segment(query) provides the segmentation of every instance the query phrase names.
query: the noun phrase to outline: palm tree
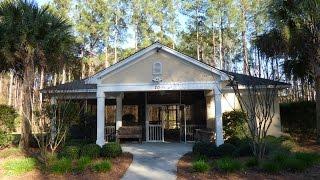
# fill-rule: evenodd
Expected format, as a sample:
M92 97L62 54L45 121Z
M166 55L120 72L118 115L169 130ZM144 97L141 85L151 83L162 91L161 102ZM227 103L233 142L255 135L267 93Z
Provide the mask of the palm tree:
M5 1L0 4L0 52L4 58L5 64L6 66L1 67L0 69L13 69L23 81L23 99L22 103L23 109L23 120L21 126L21 134L20 147L28 148L31 134L31 127L30 122L32 118L32 113L33 109L32 98L35 73L35 69L39 67L53 69L55 69L51 67L65 63L59 57L72 46L72 37L70 33L70 28L65 21L49 12L48 7L40 8L33 1L23 0L16 0L12 1ZM48 57L51 57L49 61Z

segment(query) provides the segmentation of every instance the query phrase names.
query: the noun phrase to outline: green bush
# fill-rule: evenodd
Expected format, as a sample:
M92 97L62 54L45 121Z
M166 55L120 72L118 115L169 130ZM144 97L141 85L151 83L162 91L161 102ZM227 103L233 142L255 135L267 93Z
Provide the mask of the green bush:
M295 172L299 172L304 170L308 168L307 162L306 164L303 160L297 159L295 157L291 157L287 159L283 162L284 167L288 170L294 171Z
M196 142L193 147L193 153L196 155L200 155L208 157L215 157L220 155L218 149L214 143L204 142Z
M231 137L229 138L224 142L227 143L231 144L237 147L241 145L242 142L243 144L243 139L237 138L239 137Z
M316 129L316 103L311 101L299 101L301 102L296 102L284 103L280 104L280 108L281 124L285 132L289 132L290 133L292 132L296 133L307 134L314 133Z
M59 153L59 157L64 157L72 159L78 159L79 157L80 152L80 148L77 146L65 146L61 152Z
M67 173L72 171L72 160L64 157L63 158L55 160L55 161L51 163L51 167L50 168L51 172L59 174Z
M248 156L252 156L253 154L252 148L250 142L248 141L244 141L237 147L236 148L232 155L236 157Z
M92 170L96 172L105 172L110 171L112 166L109 160L104 160L104 161L97 163L92 166Z
M220 155L225 156L231 156L236 149L237 148L233 145L228 143L225 143L223 144L218 147L218 152L219 150Z
M204 172L208 171L210 167L208 163L206 161L202 160L198 160L192 163L192 168L197 172Z
M223 118L222 116L223 122L223 128L225 135L226 138L231 138L236 137L241 139L246 137L249 131L248 132L248 128L246 124L246 114L243 112L239 110L236 110L232 111L223 113Z
M78 161L77 162L76 167L74 169L75 172L82 172L89 166L92 161L93 160L89 157L88 156L84 157L80 157Z
M224 157L226 158L223 158L216 160L216 164L218 168L224 171L229 172L233 172L238 170L242 170L243 168L242 164L238 161L230 158L228 157Z
M13 175L20 175L27 172L32 171L36 166L36 160L33 158L21 158L17 159L14 159L6 161L3 165L4 172L5 174L10 176Z
M88 145L84 145L81 149L81 156L86 156L92 158L97 158L101 155L100 154L101 149L99 145L95 144L86 144Z
M14 131L15 129L16 123L15 121L18 116L18 115L13 107L5 105L0 105L0 148L6 147L11 144L14 138L10 133Z
M101 152L101 156L104 157L116 157L121 155L122 153L122 149L120 144L115 142L110 142L106 144L102 147Z
M266 171L267 172L273 173L277 173L281 171L282 169L282 167L278 164L280 163L276 163L271 161L265 161L267 162L263 162L262 165L262 169Z
M259 162L257 158L255 157L250 157L245 163L246 167L255 167L259 165Z
M318 154L312 153L308 153L299 152L295 153L295 158L301 160L305 163L306 163L307 166L311 166L319 163L320 161L320 155Z

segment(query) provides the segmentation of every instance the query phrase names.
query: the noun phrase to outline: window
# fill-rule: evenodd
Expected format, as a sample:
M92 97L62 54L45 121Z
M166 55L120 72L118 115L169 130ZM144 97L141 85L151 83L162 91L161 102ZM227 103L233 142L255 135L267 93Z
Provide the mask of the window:
M155 62L153 65L153 75L161 75L162 73L162 64L159 62Z

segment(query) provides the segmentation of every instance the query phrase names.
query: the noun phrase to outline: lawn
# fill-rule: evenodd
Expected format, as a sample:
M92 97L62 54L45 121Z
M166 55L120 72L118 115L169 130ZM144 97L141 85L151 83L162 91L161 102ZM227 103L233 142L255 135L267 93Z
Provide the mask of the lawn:
M301 145L290 142L288 140L284 140L280 143L277 139L272 139L277 142L271 147L278 150L268 152L268 154L264 160L259 162L254 158L243 150L240 152L244 155L239 155L239 150L234 149L237 155L231 154L225 156L217 155L218 151L212 150L215 148L206 147L204 153L209 153L209 158L208 156L196 154L195 152L186 154L179 160L177 167L177 175L178 179L255 179L320 179L320 153L320 146L313 142ZM209 151L216 151L213 153Z
M37 160L37 149L33 149L28 152L23 152L18 148L12 147L0 150L0 179L74 179L120 179L124 174L132 161L132 154L128 153L122 153L122 150L118 148L119 152L111 151L113 154L110 153L110 148L100 148L92 144L80 146L71 145L73 146L66 146L58 153L48 156L48 165L46 166ZM101 151L106 151L102 157Z

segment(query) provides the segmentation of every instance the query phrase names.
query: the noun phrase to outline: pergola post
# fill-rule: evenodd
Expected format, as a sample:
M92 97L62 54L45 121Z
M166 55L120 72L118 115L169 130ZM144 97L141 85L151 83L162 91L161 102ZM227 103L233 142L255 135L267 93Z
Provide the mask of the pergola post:
M222 109L221 100L222 96L221 94L220 83L215 90L214 92L215 94L215 124L216 142L215 141L217 147L224 143L223 135L223 131L222 114Z
M105 143L105 96L104 92L97 92L97 137L96 144L102 147Z

